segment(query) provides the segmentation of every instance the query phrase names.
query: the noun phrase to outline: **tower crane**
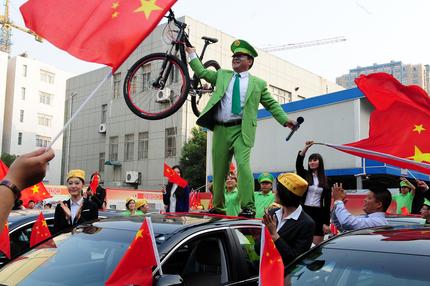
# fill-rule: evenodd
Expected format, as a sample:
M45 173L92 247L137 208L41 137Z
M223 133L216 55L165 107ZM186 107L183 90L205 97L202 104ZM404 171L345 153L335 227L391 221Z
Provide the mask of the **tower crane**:
M334 43L346 41L346 38L342 36L341 36L329 38L322 39L309 41L290 44L280 45L282 46L277 46L262 48L263 51L269 52L273 52L291 49L294 49L308 47L312 46L329 44Z
M10 53L11 46L12 46L11 36L12 28L14 28L27 33L35 37L35 40L42 42L42 38L32 31L26 28L19 26L15 24L10 20L9 13L9 0L5 0L4 5L4 14L0 14L0 51L7 52L5 53Z

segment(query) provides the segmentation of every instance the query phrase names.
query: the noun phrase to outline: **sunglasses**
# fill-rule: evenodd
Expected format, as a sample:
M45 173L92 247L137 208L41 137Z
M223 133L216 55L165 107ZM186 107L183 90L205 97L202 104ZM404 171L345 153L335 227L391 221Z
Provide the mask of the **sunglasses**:
M232 58L232 60L241 60L239 61L243 60L248 59L248 56L246 55L233 55Z

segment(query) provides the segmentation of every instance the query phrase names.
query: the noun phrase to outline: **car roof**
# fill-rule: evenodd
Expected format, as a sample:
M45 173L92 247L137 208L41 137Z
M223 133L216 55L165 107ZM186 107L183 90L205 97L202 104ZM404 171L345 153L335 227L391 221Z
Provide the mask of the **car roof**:
M12 210L8 217L9 229L11 230L18 226L19 226L28 222L36 220L40 213L41 212L42 212L46 220L54 217L54 210L50 209L41 210L39 209L27 209L23 210Z
M325 248L349 250L353 250L392 253L430 256L430 225L409 225L407 226L386 226L382 227L358 230L344 233L324 242L321 246Z

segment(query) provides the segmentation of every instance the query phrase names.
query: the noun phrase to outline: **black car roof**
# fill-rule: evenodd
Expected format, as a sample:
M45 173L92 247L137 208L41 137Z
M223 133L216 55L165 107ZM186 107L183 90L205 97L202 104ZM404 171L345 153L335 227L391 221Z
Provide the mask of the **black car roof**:
M414 225L412 226L389 226L367 229L353 231L342 234L324 242L321 246L325 248L349 250L368 251L394 253L430 256L430 225Z

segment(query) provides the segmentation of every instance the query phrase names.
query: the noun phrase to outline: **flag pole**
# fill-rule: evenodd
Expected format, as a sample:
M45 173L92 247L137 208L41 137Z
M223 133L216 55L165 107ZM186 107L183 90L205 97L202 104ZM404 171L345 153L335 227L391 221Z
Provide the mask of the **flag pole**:
M149 216L144 219L148 220L148 224L151 236L152 244L155 257L157 264L158 269L159 267L159 274L162 275L163 275L163 271L162 271L160 259L157 247L156 248L156 243L154 234L153 229L151 217L150 218Z
M78 108L76 111L71 117L65 124L59 133L58 133L47 147L47 149L50 149L56 141L64 132L69 126L74 119L75 119L78 114L83 108L90 100L95 94L98 90L112 75L112 71L109 71L109 72L105 77L96 87L91 93Z

